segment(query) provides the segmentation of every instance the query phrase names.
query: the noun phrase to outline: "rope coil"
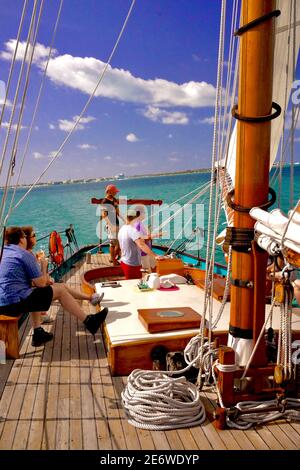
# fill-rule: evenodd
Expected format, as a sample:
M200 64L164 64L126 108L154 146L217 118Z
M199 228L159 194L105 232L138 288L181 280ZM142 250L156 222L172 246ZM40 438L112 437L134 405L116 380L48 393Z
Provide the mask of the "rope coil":
M187 381L185 377L179 377L170 379L170 375L175 373L152 371L144 371L136 368L129 376L127 386L121 395L124 408L128 418L128 422L134 426L139 428L151 430L165 430L169 429L190 427L202 424L206 418L205 409L200 398L200 393L195 385Z

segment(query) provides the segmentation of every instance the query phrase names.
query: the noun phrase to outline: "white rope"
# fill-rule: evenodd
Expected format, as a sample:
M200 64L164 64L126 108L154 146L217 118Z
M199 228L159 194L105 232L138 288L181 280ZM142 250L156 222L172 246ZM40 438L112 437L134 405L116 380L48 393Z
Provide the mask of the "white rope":
M47 74L48 67L52 52L54 44L61 13L62 8L64 0L60 0L60 3L55 24L50 45L48 56L41 83L35 106L32 119L27 138L22 157L20 168L17 179L14 189L12 197L10 202L10 206L4 221L3 226L7 225L8 220L11 214L13 205L15 198L16 192L25 161L27 154L31 136L35 122L36 117L44 85Z
M229 428L244 429L248 429L254 425L262 424L273 421L277 419L292 419L300 422L300 400L295 398L286 398L284 405L282 403L282 410L268 411L268 408L278 406L278 402L276 400L262 401L258 402L250 401L241 402L236 405L237 409L244 412L250 409L257 408L257 413L248 413L238 415L238 417L234 422L228 415L226 418L226 422ZM285 409L288 407L294 409Z
M17 85L15 94L12 106L11 116L10 117L2 153L1 158L0 170L0 174L1 174L6 153L9 138L15 113L16 107L23 75L24 69L26 63L28 50L33 27L38 3L38 0L35 0L33 11L31 17L29 29L27 37L26 46L23 59L20 70Z
M130 424L139 428L151 430L163 430L196 426L201 424L206 420L205 409L200 398L200 393L195 385L187 381L185 377L174 378L170 379L170 375L174 375L178 371L172 372L146 371L136 369L129 375L127 385L121 395L124 408Z
M153 229L153 232L157 232L160 231L168 224L179 214L183 211L185 206L194 202L198 199L204 195L209 188L210 186L210 182L209 182L185 195L179 198L171 204L170 208L176 204L177 202L190 195L196 191L198 191L197 194L192 197L192 198L185 202L185 204L179 208L171 215L166 219L158 226ZM154 212L153 217L158 214L163 213L161 209L161 208Z
M22 63L19 74L18 81L17 85L10 118L7 132L3 148L1 159L3 162L5 157L6 153L11 130L15 112L17 106L17 102L25 66L27 59L27 55L34 24L38 2L37 0L35 1L29 27L25 51ZM3 215L5 207L7 196L11 172L13 161L15 157L15 153L16 152L12 151L10 160L7 172L7 175L2 198L0 213L0 222L1 234L3 230L2 220L3 222ZM32 54L29 62L26 77L26 83L29 76L31 63L32 59ZM26 85L23 94L22 103L24 99L25 100L24 96L26 96L27 90ZM17 134L20 124L20 119L18 125Z
M63 149L80 122L83 116L86 112L95 94L103 79L108 67L110 64L120 41L129 19L136 0L132 0L130 7L120 32L108 60L103 69L101 73L97 83L92 93L88 99L72 128L56 152L56 153L49 163L40 175L34 182L30 187L26 193L24 194L13 208L14 211L22 203L32 190L36 186L43 176L57 159L58 159Z
M200 329L201 342L200 349L200 366L198 378L198 383L201 389L202 381L202 372L201 367L203 356L204 332L205 328L207 308L209 308L209 322L211 325L212 311L212 296L209 298L208 291L208 286L210 282L213 287L213 265L207 261L210 259L209 252L210 252L211 232L213 199L213 185L214 173L217 151L217 133L219 117L219 110L222 92L222 59L224 55L224 39L226 14L226 0L222 0L221 8L220 23L219 45L218 54L217 85L216 83L216 99L214 119L214 126L213 139L212 154L211 177L211 182L209 204L207 237L206 256L206 269L204 295L204 307L201 320ZM209 341L211 341L211 332L209 332Z
M199 350L201 339L198 334L190 340L184 351L184 358L187 364L185 368L178 371L145 371L137 369L132 372L129 376L127 385L121 395L123 404L128 418L129 423L137 427L152 430L162 430L189 427L199 425L205 421L205 409L201 401L198 387L191 383L184 377L180 377L174 378L174 375L183 374L189 370L192 366L199 367L200 350ZM215 360L217 350L210 351L207 342L204 345L205 354L201 356L208 362L207 357L212 353Z
M222 300L220 308L216 318L214 322L210 328L213 330L216 328L218 323L222 316L224 309L226 305L228 296L230 289L231 284L230 281L231 276L232 258L232 248L230 245L228 256L228 261L226 277L225 286Z
M36 45L37 36L38 32L44 4L44 0L41 0L39 12L36 26L32 30L32 38L30 38L30 49L29 58L22 97L20 105L20 109L18 117L16 130L14 138L12 147L10 163L5 185L6 189L5 195L2 201L1 209L0 214L1 228L5 225L5 221L3 224L3 220L6 204L7 190L10 185L10 183L13 173L17 151L22 122L25 105L26 98L29 85L29 80L31 71L32 63Z
M238 365L234 363L235 364L222 364L217 360L215 363L215 367L221 372L227 373L232 372L234 372L239 369Z
M1 125L5 110L8 97L10 89L11 81L13 73L14 67L16 61L16 57L22 29L28 3L28 0L25 0L24 3L17 35L15 48L10 67L8 78L6 84L6 88L5 95L0 117L0 127ZM3 164L3 161L1 159L0 168L0 175Z

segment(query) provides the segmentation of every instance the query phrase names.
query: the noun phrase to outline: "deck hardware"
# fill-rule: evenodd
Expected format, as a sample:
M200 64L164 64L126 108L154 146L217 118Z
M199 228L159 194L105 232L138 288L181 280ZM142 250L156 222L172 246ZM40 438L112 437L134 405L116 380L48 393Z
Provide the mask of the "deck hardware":
M248 280L232 279L231 277L231 285L235 286L236 287L253 288L254 285L253 282L254 281Z

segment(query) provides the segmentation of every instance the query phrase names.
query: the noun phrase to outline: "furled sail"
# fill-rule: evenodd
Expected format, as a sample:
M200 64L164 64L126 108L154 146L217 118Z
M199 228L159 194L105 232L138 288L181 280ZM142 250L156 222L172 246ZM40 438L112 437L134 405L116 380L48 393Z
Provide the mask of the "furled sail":
M280 116L272 121L271 130L270 170L276 158L278 148L283 129L284 113L288 103L293 81L294 73L294 64L297 64L298 55L300 44L300 3L293 0L277 0L276 5L276 9L280 10L281 14L276 20L276 32L274 58L273 87L273 101L277 103L281 106L282 112ZM231 137L228 152L228 157L227 170L233 182L235 181L236 159L236 144L237 126L236 122ZM294 18L296 18L295 25L295 45L294 42ZM294 16L294 4L296 10Z

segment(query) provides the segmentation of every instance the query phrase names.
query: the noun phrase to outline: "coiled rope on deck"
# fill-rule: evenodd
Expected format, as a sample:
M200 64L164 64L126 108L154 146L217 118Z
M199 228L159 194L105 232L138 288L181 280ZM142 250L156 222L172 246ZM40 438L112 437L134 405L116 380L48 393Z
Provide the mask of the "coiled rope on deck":
M136 369L129 375L127 386L121 395L124 408L128 418L128 422L132 425L139 428L151 430L165 430L177 428L184 428L202 424L206 418L205 409L200 398L200 393L196 386L190 382L183 376L170 378L170 376L182 371L169 372L161 371L147 371Z

